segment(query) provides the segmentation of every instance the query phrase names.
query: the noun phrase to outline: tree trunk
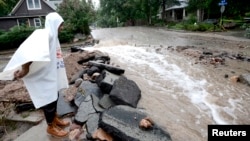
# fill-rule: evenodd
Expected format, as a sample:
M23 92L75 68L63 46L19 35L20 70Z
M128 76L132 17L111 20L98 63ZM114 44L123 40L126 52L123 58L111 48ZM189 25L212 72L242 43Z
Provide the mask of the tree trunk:
M198 9L197 12L197 22L201 22L203 20L204 14L204 9Z
M166 15L165 8L166 0L162 0L162 15L161 16L163 21L167 20L166 19Z

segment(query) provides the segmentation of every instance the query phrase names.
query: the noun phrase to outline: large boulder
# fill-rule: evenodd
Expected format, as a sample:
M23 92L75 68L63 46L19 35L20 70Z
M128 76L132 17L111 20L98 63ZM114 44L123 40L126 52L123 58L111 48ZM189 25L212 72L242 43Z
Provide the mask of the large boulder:
M171 138L169 133L165 131L155 124L154 124L152 128L148 129L143 129L139 127L139 125L140 121L146 117L148 116L144 113L136 109L129 106L122 105L118 105L104 111L101 115L99 123L99 127L101 128L108 133L115 139L113 140L122 141L171 141Z
M87 133L91 135L95 133L94 132L98 129L98 123L100 115L100 113L93 113L95 114L91 114L90 113L89 118L86 123L86 125Z
M75 104L78 106L80 105L83 100L84 102L84 100L88 95L92 95L92 94L98 97L99 98L101 98L103 95L100 89L96 83L93 83L89 81L83 81L79 87L78 88L76 95L74 99Z
M98 76L96 80L96 82L102 91L103 93L108 94L109 94L113 86L115 80L116 80L121 76L112 73L106 70L103 70L101 74L101 75Z
M88 64L91 66L95 66L102 70L106 69L107 70L110 72L111 72L118 75L124 74L125 70L118 67L113 66L111 65L100 63L97 61L88 61Z
M87 121L91 116L92 114L96 113L96 111L93 106L93 102L91 96L92 95L88 95L84 100L85 101L82 101L79 107L75 116L75 120L74 118L75 123L82 125L87 122Z
M59 90L59 95L57 103L57 113L59 116L63 116L69 114L76 113L77 109L77 108L72 102L68 101L67 102L64 96L65 96L65 92L66 91L62 90L60 92Z
M124 76L120 76L119 79L118 79L114 82L113 87L110 93L110 97L115 104L120 105L128 105L136 108L139 100L140 100L141 96L141 91L140 89L134 81L128 79Z
M117 105L109 98L111 97L107 94L104 94L102 98L100 99L98 103L102 108L107 109L111 107Z

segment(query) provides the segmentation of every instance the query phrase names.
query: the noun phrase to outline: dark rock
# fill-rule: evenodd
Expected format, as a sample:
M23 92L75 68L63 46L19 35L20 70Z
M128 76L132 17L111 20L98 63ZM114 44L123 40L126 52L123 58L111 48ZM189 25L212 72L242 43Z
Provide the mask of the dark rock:
M112 73L119 75L124 74L125 70L118 67L113 66L106 64L100 63L96 61L89 61L89 63L88 61L89 65L98 67L99 68L102 70L105 69Z
M93 113L95 114L91 114L90 113L89 118L86 123L86 125L87 133L91 135L98 129L98 124L100 116L100 114L98 113Z
M69 83L70 85L75 83L75 82L78 78L82 78L84 73L88 72L87 71L86 69L81 69L81 70L74 74L70 80Z
M206 55L213 55L213 53L209 51L203 51L203 54Z
M89 61L89 60L93 60L95 58L95 54L93 53L94 54L89 53L85 55L80 58L77 62L78 64L82 64Z
M118 105L111 108L103 112L101 115L99 123L99 127L101 128L108 133L115 139L113 140L122 141L170 141L172 140L169 133L160 128L156 123L152 128L146 130L139 128L139 123L143 118L147 117L147 115L134 108L127 106L122 105Z
M102 91L104 93L105 93L109 94L113 86L115 80L116 80L121 76L108 72L110 71L104 70L103 70L101 74L101 75L98 76L96 80L96 82Z
M105 63L109 63L110 61L110 57L108 56L96 56L94 60L98 62L103 62L105 65Z
M78 106L80 105L82 101L84 101L85 98L89 95L93 94L97 96L99 98L101 98L103 95L100 89L97 85L96 83L92 83L89 81L83 81L79 87L78 88L77 93L74 99L75 104Z
M75 80L74 86L77 88L80 86L83 81L83 79L81 78L79 78Z
M85 99L85 100L81 102L76 114L75 117L74 121L78 124L82 125L89 119L89 115L95 113L96 113L96 112L93 106L92 100L90 95L88 95Z
M194 47L186 46L176 46L175 50L178 52L180 52L187 49L192 48Z
M248 84L246 85L250 86L250 74L241 74L239 77L239 82L243 83L244 84Z
M72 46L71 49L72 54L73 52L77 52L83 49L81 49L81 46L80 46Z
M87 72L88 76L92 76L93 74L97 72L100 73L101 73L100 69L99 68L95 66L91 66L87 71L86 74Z
M103 112L105 109L98 104L100 100L97 96L93 95L91 95L92 100L94 109L97 111L95 112Z
M109 98L111 97L107 94L103 94L105 95L100 99L99 104L100 106L106 109L110 108L111 107L117 105Z
M95 58L92 60L96 61L100 61L104 63L105 65L106 63L109 64L110 60L110 58L108 54L100 51L95 51Z
M57 104L57 113L60 117L61 116L71 113L76 113L77 109L77 107L75 105L68 101L65 101L64 95L65 95L63 90L62 90L58 92L60 93L59 94Z
M32 102L28 102L30 103L21 103L16 105L15 107L15 111L18 113L25 112L23 111L35 110L35 108Z
M118 105L128 105L133 107L137 107L138 101L140 100L141 96L141 91L135 82L131 80L129 80L124 76L120 76L120 78L116 80L115 81L112 89L110 93L110 97L114 103L115 102Z
M250 57L246 57L246 61L250 62Z
M241 54L236 54L235 58L236 56L236 59L244 61L245 59L245 57Z

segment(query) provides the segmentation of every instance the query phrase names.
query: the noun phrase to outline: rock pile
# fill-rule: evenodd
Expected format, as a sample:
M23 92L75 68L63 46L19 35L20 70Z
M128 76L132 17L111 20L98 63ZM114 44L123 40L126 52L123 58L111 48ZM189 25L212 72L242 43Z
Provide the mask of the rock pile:
M58 107L57 111L59 116L73 115L73 123L70 129L70 139L77 139L82 132L84 127L86 127L86 138L90 140L105 140L109 141L113 140L118 141L141 141L139 140L148 141L172 141L169 133L160 128L156 123L149 119L147 114L136 108L141 96L141 90L133 80L129 80L124 74L125 70L117 66L111 65L109 56L97 51L91 52L79 48L78 55L82 53L85 55L76 60L80 67L76 67L79 71L71 76L69 81L70 85L69 89L62 90L59 94ZM76 52L75 48L73 52Z

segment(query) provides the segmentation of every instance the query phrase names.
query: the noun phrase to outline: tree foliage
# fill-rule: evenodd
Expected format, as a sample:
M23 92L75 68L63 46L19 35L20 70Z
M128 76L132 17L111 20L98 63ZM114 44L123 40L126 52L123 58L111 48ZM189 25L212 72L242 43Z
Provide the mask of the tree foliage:
M170 5L177 2L178 4L177 0L101 0L100 3L100 8L98 12L99 14L99 24L100 24L105 27L109 27L109 26L113 27L119 25L124 25L126 24L135 25L137 21L143 21L147 23L149 25L153 24L154 21L157 20L158 14L161 12L160 9L165 9L165 4L169 4ZM165 15L164 12L161 14ZM166 16L161 16L164 17Z
M15 26L11 28L10 31L6 32L3 32L0 36L0 50L2 50L16 48L29 36L30 36L30 34L36 29L33 27L19 26Z
M18 2L20 0L0 0L0 16L7 16Z
M80 1L78 0L65 0L59 5L58 9L58 13L64 18L65 22L65 27L66 29L76 33L83 33L89 36L90 32L89 24L95 20L95 13L93 5L91 1L86 2L85 0Z
M149 20L151 16L156 15L159 8L159 1L157 0L108 0L102 0L100 1L100 5L99 14L100 14L99 18L100 18L99 22L104 26L115 26L119 23L121 24L125 24L126 22L130 22L130 24L134 25L136 20L144 20L149 22Z
M232 0L227 0L227 4L228 3L226 6L224 15L225 14L227 17L232 18L232 17L235 18L239 18L244 17L247 12L250 12L250 4L249 0L236 0L238 1Z
M220 4L221 0L189 0L188 11L190 12L194 12L198 9L203 9L208 19L209 18L216 18L220 17L220 9L219 2ZM236 0L238 1L232 0L226 0L227 4L226 6L225 4L225 10L223 14L225 16L231 18L237 18L244 17L245 15L245 13L250 12L250 5L249 0Z

